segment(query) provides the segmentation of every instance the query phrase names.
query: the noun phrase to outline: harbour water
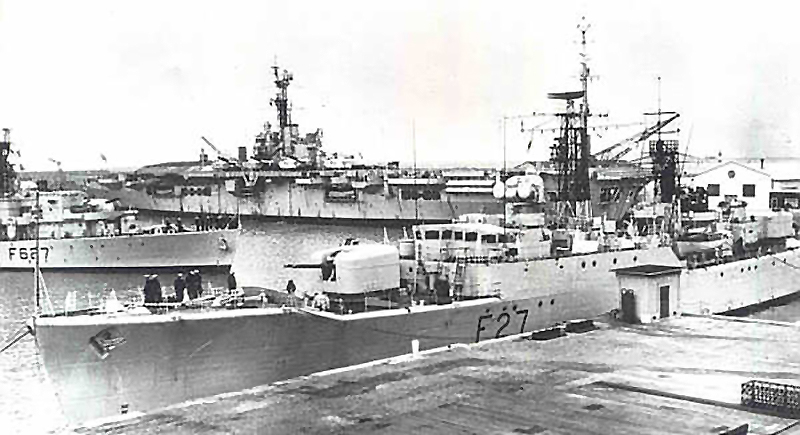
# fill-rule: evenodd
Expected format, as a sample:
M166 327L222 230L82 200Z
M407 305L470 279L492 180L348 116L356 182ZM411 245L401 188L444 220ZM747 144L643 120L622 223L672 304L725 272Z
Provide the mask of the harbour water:
M318 270L288 269L283 267L286 263L306 261L314 251L336 245L349 237L378 242L384 240L384 228L377 226L290 224L278 222L244 222L244 233L240 239L234 267L239 284L243 286L252 285L274 288L284 288L288 279L293 279L299 291L312 291ZM38 359L33 338L28 336L0 355L0 419L3 433L60 433L65 427L54 392ZM63 309L67 292L76 291L78 308L98 303L113 288L122 302L140 297L143 280L142 271L128 273L88 272L43 272L50 300L56 310ZM34 312L35 303L33 274L28 272L0 272L0 339L13 335ZM205 287L221 288L225 285L226 275L221 273L211 274L205 273L203 277ZM171 284L175 275L160 275L159 279L167 295L172 291ZM389 239L395 241L401 237L403 229L387 228Z

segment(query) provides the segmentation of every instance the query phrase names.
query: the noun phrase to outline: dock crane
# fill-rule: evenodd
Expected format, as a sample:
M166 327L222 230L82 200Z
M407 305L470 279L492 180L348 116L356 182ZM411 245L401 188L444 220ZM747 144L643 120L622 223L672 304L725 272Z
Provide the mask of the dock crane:
M217 153L218 159L228 164L233 165L237 164L235 159L223 153L205 137L201 135L201 139L213 150Z
M660 121L652 126L645 128L645 130L623 140L592 155L596 162L603 162L616 161L620 159L630 152L636 145L662 130L666 126L680 116L677 112L661 112L661 114L673 115L668 118Z

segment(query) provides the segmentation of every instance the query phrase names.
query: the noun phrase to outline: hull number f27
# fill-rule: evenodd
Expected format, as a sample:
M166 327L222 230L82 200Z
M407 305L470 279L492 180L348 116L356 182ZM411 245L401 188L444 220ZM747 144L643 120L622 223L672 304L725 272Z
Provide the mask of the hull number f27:
M15 257L21 260L35 260L37 257L37 251L35 247L28 248L22 247L8 247L8 256L9 260L14 260ZM42 255L40 259L46 262L48 260L50 248L42 246L38 248Z
M515 310L508 312L504 311L496 316L490 313L479 316L477 324L476 338L476 342L480 341L482 337L482 332L485 332L483 338L499 338L506 335L524 332L525 326L528 316L529 311L525 309L523 310ZM516 325L518 325L518 332Z

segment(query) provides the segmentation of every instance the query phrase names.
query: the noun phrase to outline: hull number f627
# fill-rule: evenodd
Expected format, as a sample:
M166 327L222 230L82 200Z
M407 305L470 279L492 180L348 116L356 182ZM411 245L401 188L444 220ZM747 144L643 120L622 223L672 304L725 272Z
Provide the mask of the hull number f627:
M16 256L21 260L35 260L37 257L37 248L33 247L29 248L21 247L18 248L13 246L8 248L8 256L9 260L14 260ZM46 262L48 260L50 248L42 246L38 248L42 255L40 259Z
M505 335L525 332L524 331L529 312L527 309L521 310L515 309L509 312L505 311L496 316L490 313L485 314L479 317L477 323L476 342L480 341L483 335L483 339L490 338L499 338Z

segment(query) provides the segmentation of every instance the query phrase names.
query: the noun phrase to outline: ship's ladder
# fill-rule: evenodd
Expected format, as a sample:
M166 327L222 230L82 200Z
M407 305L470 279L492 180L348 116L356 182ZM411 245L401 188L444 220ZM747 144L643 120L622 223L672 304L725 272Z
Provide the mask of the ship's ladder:
M467 260L466 256L457 256L452 283L453 282L452 290L453 288L453 299L460 300L462 296L464 284L464 277L466 268L466 264Z

